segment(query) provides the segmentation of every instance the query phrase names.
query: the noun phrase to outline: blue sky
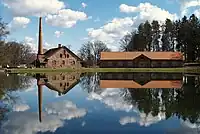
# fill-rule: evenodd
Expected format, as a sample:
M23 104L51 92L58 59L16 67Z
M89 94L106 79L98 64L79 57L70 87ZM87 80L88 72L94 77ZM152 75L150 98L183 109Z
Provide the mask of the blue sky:
M7 40L15 40L23 42L29 45L35 50L37 47L38 15L43 15L43 35L44 33L43 43L45 48L49 48L57 46L58 42L64 45L70 45L72 50L76 52L80 48L82 44L90 40L100 40L107 43L108 47L116 51L119 47L119 40L128 32L137 27L137 25L145 20L153 21L153 18L162 22L167 18L174 20L179 18L183 15L190 15L194 12L197 16L200 15L199 8L200 2L197 0L40 0L1 0L0 9L0 15L5 22L9 23L9 29L12 31Z

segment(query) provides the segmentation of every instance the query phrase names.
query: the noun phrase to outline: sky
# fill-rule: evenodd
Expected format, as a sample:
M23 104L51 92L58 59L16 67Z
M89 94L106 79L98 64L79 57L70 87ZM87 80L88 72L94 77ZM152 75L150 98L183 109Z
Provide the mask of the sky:
M185 15L189 17L193 13L199 17L200 15L200 0L0 0L0 15L4 22L8 23L8 28L11 34L7 38L8 41L16 41L23 42L28 45L30 45L33 51L37 51L38 33L38 17L43 16L43 45L46 50L57 46L57 44L61 44L70 47L70 49L76 53L80 48L83 43L90 41L99 40L105 42L109 48L115 51L119 51L119 42L122 37L137 27L142 22L146 20L152 21L153 20L157 20L162 24L166 18L173 20L179 19Z

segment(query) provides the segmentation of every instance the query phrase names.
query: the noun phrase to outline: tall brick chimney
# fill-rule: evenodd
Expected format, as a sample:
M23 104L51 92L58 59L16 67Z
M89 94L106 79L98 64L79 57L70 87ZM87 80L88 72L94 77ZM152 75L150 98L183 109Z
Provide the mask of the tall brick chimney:
M38 55L42 55L43 54L43 50L42 39L42 17L40 17L39 20L39 31L38 44Z

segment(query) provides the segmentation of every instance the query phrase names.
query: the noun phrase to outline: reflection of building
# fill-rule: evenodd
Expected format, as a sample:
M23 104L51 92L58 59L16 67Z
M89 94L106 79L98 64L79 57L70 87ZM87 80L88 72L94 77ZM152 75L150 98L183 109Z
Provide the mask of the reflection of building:
M71 73L67 73L53 74L43 74L45 75L36 74L37 83L38 89L38 100L39 118L40 123L42 120L42 86L44 85L50 89L58 92L59 95L64 94L65 94L75 86L79 82L81 75L80 73L72 72Z
M44 53L43 51L42 38L42 19L40 16L39 23L39 36L38 49L37 60L36 60L32 63L38 67L56 68L71 67L81 67L82 61L79 57L66 47L65 46L61 46L61 44L59 44L57 48L53 48L48 50Z
M181 88L183 83L182 78L182 74L180 73L175 74L165 73L132 73L128 72L130 73L102 73L100 76L100 87L103 88Z
M168 67L182 67L183 65L183 57L182 53L176 52L101 52L100 65L100 67L105 68L125 68L149 68L154 67L152 68L161 67L163 68Z
M50 89L58 92L60 96L61 92L63 94L65 94L77 84L79 83L80 79L80 73L74 72L70 72L72 73L63 73L51 75L48 75L46 76L48 81L47 81L45 85Z

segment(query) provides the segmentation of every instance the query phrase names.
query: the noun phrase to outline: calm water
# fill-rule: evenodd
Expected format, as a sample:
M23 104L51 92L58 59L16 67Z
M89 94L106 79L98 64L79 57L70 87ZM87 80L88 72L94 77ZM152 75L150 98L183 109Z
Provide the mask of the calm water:
M183 74L144 73L96 73L90 74L68 73L60 73L58 74L13 75L0 74L0 134L66 134L89 133L148 133L161 133L165 134L184 133L200 133L200 103L200 76L183 76Z

